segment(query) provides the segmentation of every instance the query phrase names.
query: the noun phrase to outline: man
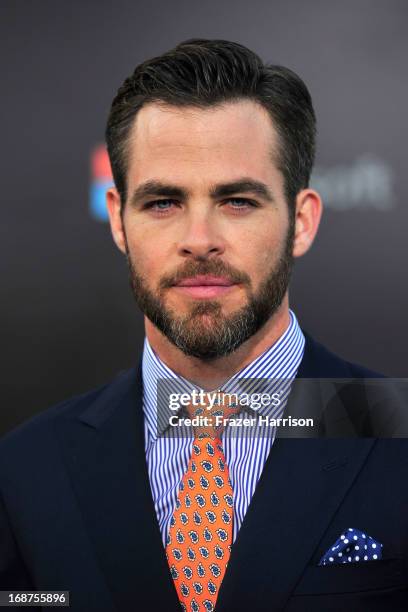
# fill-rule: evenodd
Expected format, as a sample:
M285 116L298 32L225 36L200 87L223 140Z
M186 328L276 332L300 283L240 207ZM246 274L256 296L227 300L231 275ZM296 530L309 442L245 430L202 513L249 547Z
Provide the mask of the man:
M83 611L144 610L292 610L406 610L408 605L406 560L408 547L406 446L403 440L373 440L360 418L364 397L346 385L340 399L343 418L335 421L352 432L350 439L329 438L330 418L324 422L323 439L286 439L272 426L259 435L230 435L239 410L226 399L229 391L259 381L277 401L259 413L287 418L306 405L306 392L296 393L295 382L304 379L359 379L376 375L336 357L303 332L289 307L288 286L293 260L308 252L318 229L322 207L319 195L308 186L314 157L315 119L310 96L301 79L285 67L265 66L253 52L233 42L193 40L137 67L118 91L107 122L107 143L116 187L106 194L111 228L116 245L127 257L134 297L145 315L146 340L141 364L105 386L46 411L5 438L2 443L0 479L2 494L0 572L2 590L70 590L71 609ZM175 393L190 392L184 407L194 435L176 434L179 412L173 428L158 409L163 387ZM208 410L211 392L219 393L217 409L230 415L217 430L212 411L205 430L192 423L195 416ZM313 389L307 406L326 416ZM197 404L193 400L197 391L205 392Z

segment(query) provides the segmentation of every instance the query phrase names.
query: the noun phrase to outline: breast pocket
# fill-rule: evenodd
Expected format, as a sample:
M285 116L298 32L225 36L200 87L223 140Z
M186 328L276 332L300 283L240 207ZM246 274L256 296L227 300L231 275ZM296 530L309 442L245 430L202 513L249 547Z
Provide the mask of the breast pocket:
M408 574L405 559L387 559L383 560L320 566L309 566L303 575L295 590L292 594L295 596L300 595L317 595L341 593L349 593L405 586L408 584Z

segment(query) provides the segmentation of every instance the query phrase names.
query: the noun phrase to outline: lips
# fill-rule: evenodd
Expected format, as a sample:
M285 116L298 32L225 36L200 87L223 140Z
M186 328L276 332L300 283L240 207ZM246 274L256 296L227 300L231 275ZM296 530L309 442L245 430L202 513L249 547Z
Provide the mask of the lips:
M200 275L184 279L183 279L173 286L186 295L194 299L211 298L218 297L229 291L234 287L236 287L236 283L225 277L206 275Z
M224 277L220 277L205 275L200 275L191 278L187 278L180 281L176 286L183 287L191 287L210 286L214 286L225 287L232 286L234 283L230 280Z

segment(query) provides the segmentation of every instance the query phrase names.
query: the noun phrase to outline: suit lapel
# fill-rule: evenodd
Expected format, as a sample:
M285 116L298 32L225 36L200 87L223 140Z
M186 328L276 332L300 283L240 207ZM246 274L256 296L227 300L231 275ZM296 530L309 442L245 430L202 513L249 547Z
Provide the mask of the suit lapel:
M128 609L133 601L135 608L173 610L179 612L180 606L169 571L151 493L145 455L142 402L142 391L140 371L132 370L107 387L83 413L74 419L67 420L59 419L58 429L67 467L70 473L74 490L83 515L86 529L93 543L98 561L119 610Z

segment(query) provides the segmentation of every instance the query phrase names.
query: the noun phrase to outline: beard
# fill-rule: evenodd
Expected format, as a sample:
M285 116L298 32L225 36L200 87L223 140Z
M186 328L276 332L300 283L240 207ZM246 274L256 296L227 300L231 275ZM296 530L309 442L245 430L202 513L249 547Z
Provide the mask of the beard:
M145 278L139 273L131 259L127 244L126 249L131 288L137 304L147 318L178 348L185 354L207 362L230 354L261 329L266 322L273 316L280 306L288 288L293 262L294 221L291 221L280 256L261 283L259 289L254 293L251 288L251 281L248 275L217 259L197 258L189 261L175 272L161 278L157 295L148 288ZM235 312L227 315L222 312L222 304L217 300L197 300L193 302L187 314L179 315L165 304L164 292L178 282L197 275L210 275L226 277L234 283L241 283L246 288L247 303Z

